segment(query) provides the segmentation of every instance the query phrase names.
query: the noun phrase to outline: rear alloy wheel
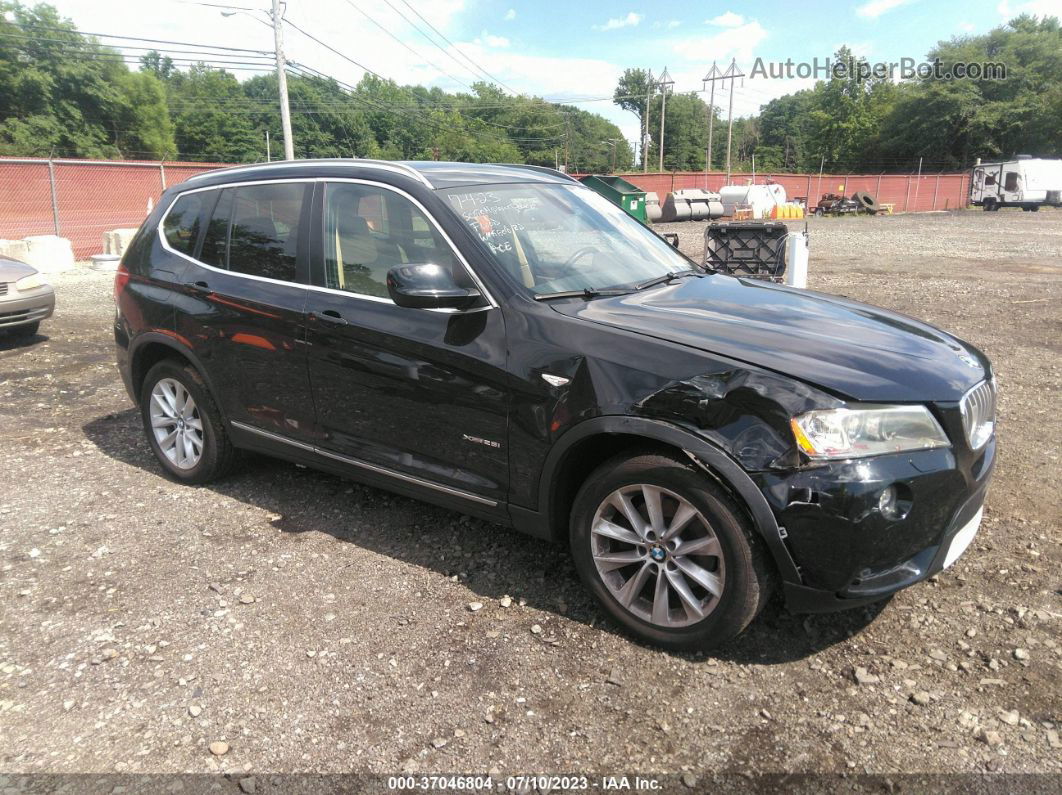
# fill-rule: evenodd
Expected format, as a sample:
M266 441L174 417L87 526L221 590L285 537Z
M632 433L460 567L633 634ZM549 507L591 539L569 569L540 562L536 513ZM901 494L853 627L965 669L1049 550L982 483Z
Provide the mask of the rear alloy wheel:
M154 365L145 378L141 394L141 414L147 436L153 452L171 478L186 483L204 483L226 474L232 468L236 453L230 442L219 412L201 376L192 366L168 359Z
M703 471L666 455L648 454L610 460L589 477L574 502L571 527L571 550L581 577L606 610L636 636L658 645L679 649L701 649L722 643L742 631L762 607L769 592L769 569L761 544L741 510Z
M205 443L203 424L197 405L188 390L177 379L163 378L156 383L152 390L149 405L152 432L159 449L173 466L181 470L189 470L195 467L201 459Z

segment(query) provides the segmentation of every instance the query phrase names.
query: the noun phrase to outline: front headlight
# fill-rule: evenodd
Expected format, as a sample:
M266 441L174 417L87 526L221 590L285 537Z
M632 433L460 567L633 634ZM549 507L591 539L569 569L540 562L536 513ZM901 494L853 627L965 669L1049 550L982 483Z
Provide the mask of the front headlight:
M882 406L853 409L845 408L811 411L791 419L791 426L799 449L811 459L826 460L855 458L948 446L949 442L940 425L925 406Z
M28 291L45 285L46 283L43 277L38 273L34 273L15 282L16 291Z

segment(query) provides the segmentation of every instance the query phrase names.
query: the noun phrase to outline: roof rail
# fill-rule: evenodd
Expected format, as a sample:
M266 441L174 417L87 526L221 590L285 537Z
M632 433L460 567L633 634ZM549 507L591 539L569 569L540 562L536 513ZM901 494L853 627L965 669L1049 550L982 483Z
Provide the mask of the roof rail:
M575 178L565 172L546 166L527 164L498 164L509 167L518 168L535 171L542 173L546 173L555 176L560 176L574 182L579 182Z
M185 181L201 179L222 170L228 173L246 173L260 170L299 166L316 163L323 164L333 164L358 167L374 168L392 171L412 178L431 188L431 183L417 170L403 163L390 161L354 158L337 158L333 159L310 159L286 161L280 161L234 166L194 175Z

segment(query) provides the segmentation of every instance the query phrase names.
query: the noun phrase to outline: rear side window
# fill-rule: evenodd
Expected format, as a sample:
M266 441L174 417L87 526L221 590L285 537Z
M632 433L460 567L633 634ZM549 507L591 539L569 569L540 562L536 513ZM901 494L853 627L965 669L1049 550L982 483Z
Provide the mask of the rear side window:
M169 210L163 222L163 234L169 246L174 250L191 257L199 232L199 220L205 201L203 193L191 193L179 197Z
M305 198L307 187L306 183L282 183L224 189L208 224L200 258L204 263L241 273L284 281L296 281L296 261L299 244L299 229L306 206Z

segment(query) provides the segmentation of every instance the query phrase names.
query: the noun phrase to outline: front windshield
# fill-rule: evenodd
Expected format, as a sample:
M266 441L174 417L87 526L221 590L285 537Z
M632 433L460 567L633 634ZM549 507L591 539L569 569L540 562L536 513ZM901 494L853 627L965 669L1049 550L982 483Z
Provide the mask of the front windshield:
M500 269L533 294L541 296L558 292L628 288L652 279L692 269L693 263L631 216L596 193L578 185L520 183L488 186L484 189L452 188L439 190L452 209L466 222Z

